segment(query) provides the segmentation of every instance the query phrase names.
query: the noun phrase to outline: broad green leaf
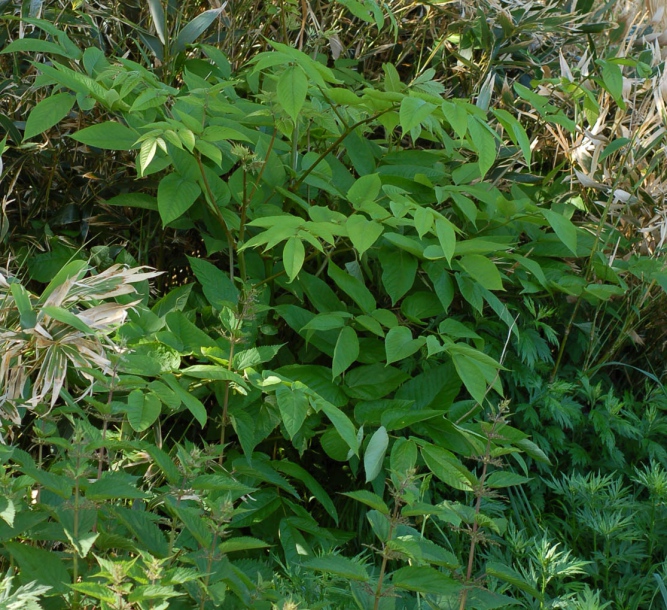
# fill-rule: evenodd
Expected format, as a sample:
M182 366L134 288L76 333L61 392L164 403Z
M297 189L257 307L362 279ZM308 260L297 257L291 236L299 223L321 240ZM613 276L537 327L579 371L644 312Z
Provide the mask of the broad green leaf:
M26 122L24 137L24 141L45 131L58 123L69 114L76 100L75 96L68 93L58 93L46 97L35 106L30 113Z
M102 602L113 605L117 600L117 596L108 586L94 582L79 582L72 585L69 585L71 589L94 599L98 599Z
M263 363L271 361L285 344L271 345L253 347L236 353L234 356L233 365L234 369L241 371L247 368L254 368Z
M10 527L14 527L14 521L16 513L14 502L8 497L0 497L0 518L6 522Z
M332 262L330 262L328 268L328 275L344 293L348 295L361 309L365 313L370 313L374 311L376 307L376 302L371 292L355 277L344 271Z
M622 103L623 85L623 77L621 69L615 62L604 60L597 60L596 63L600 65L602 68L601 72L604 85L615 100Z
M459 138L464 138L468 129L468 114L464 107L460 104L444 101L442 104L442 110L445 117L454 130L454 131Z
M16 307L19 311L21 328L26 329L34 328L37 321L37 316L35 311L33 310L30 298L30 293L20 284L16 282L12 283L10 288Z
M366 490L357 490L359 491L348 492L341 494L360 502L376 510L385 515L389 515L389 509L388 507L381 497L374 493Z
M336 430L355 455L359 456L359 440L357 436L357 432L353 424L347 416L339 409L324 399L311 400L311 404L318 410L322 411L331 422Z
M412 333L408 327L402 326L396 326L388 331L385 340L385 347L387 362L389 364L402 360L410 356L419 350L424 345L426 341L425 337L419 337L413 340Z
M211 305L220 312L227 305L237 305L239 296L238 291L230 279L228 274L224 273L221 269L204 259L187 256L188 260L193 271L202 288L204 294Z
M349 216L346 222L346 228L351 241L360 256L374 244L383 232L383 228L381 224L377 222L368 220L358 214L354 214Z
M347 195L347 199L356 209L366 203L375 201L381 190L382 185L380 176L374 173L365 175L356 180L354 184L349 189Z
M464 354L453 354L452 359L459 377L472 397L480 404L482 404L487 390L487 382L481 370L477 361Z
M396 250L383 250L380 259L382 267L382 282L384 287L391 299L393 305L405 295L413 286L418 265L418 262L416 258L403 250L398 249Z
M489 290L503 290L502 278L498 269L494 263L486 257L478 254L469 254L462 257L459 261L464 270L468 272L473 279L478 282L485 288Z
M259 549L269 547L270 545L263 541L253 537L245 536L237 536L222 542L218 547L218 551L222 553L228 553L237 551Z
M0 52L1 54L17 52L38 53L47 53L69 57L70 55L61 45L48 41L26 37L15 40L10 43Z
M432 410L428 409L416 410L412 408L406 408L404 409L398 408L388 410L383 413L381 417L381 423L390 431L404 429L416 423L437 417L441 417L447 412L440 410Z
M89 485L86 490L86 499L93 501L101 501L118 499L122 498L127 499L145 499L151 495L142 491L136 486L137 477L133 477L122 472L107 471L103 473L102 477Z
M357 335L353 328L349 326L345 326L340 332L335 346L332 367L332 377L335 378L347 370L357 359L359 355L359 343Z
M165 319L167 326L180 344L179 349L184 356L190 353L194 353L198 355L202 354L202 348L209 347L218 347L213 339L192 322L182 313L178 310L169 312L165 315Z
M200 401L188 391L182 387L173 375L168 374L161 377L165 381L187 408L203 428L205 426L207 419L207 414L206 409Z
M418 537L414 535L404 535L389 541L388 546L392 550L401 552L418 564L427 562L430 564L445 567L451 569L457 569L460 565L455 555L426 538Z
M172 50L174 54L179 53L185 50L187 44L192 44L207 29L220 14L224 10L224 6L220 8L207 10L199 14L195 17L181 29L173 45Z
M159 558L166 558L169 554L169 545L164 534L157 524L156 516L144 510L131 509L115 505L112 510L113 516L121 522L131 533L137 541L140 541L141 546L153 555ZM173 484L178 485L183 476L181 474Z
M508 583L517 588L527 593L536 599L541 600L543 596L534 586L527 582L523 576L508 566L497 562L488 562L485 567L486 574L492 577Z
M283 252L283 262L285 270L290 282L292 282L298 275L303 265L305 257L305 250L302 240L296 237L290 237L285 244Z
M147 194L139 193L124 193L113 197L105 201L106 205L119 206L123 206L140 208L154 211L158 210L156 198Z
M401 128L404 134L408 134L414 127L420 126L425 119L432 114L436 107L435 105L416 97L404 97L401 103L399 115Z
M456 245L456 235L452 223L444 218L437 218L435 222L435 231L441 248L446 259L450 263L455 251Z
M228 381L232 382L248 390L248 386L242 376L230 370L226 367L218 364L213 365L195 365L182 369L180 372L184 375L206 380L215 381Z
M13 560L18 564L22 575L30 581L34 581L42 585L51 587L53 592L63 595L67 594L71 579L67 569L66 564L58 553L26 544L25 542L5 542L3 546Z
M369 580L369 576L364 566L340 555L329 555L305 560L302 564L305 568L316 571L335 575L350 580L365 582Z
M199 196L201 192L200 186L195 182L184 177L177 173L173 172L165 176L160 182L158 189L157 199L159 212L164 226L179 218L192 206Z
M392 585L397 588L426 594L430 594L446 596L457 596L464 585L434 568L426 566L408 566L399 569L392 574Z
M290 439L293 439L300 429L307 416L309 405L308 397L301 390L295 389L290 389L282 385L276 389L276 398L284 426L288 433Z
M463 491L472 491L475 478L457 459L455 456L448 451L438 446L429 444L421 448L422 457L433 474L442 481L454 488Z
M372 435L364 455L364 468L366 475L366 483L373 481L381 472L385 455L388 447L389 439L386 429L382 426Z
M134 430L138 432L142 432L148 428L156 421L160 414L161 410L161 402L153 393L145 393L138 389L133 391L128 395L126 411L129 423Z
M292 119L296 123L306 98L308 87L308 80L302 68L298 66L288 66L278 77L278 82L276 90L278 102L285 111Z
M329 495L316 479L302 467L286 460L272 462L272 466L277 470L289 476L302 482L312 494L320 503L337 524L338 522L338 514L334 504Z
M136 131L117 122L111 121L107 121L90 126L74 133L70 137L82 143L92 147L111 150L130 150L134 148L139 135Z
M547 221L563 244L576 256L577 254L577 233L575 225L568 219L564 216L552 210L543 209L541 211Z
M85 334L94 334L94 331L82 320L75 314L63 308L55 306L45 306L40 311L55 320L68 325Z
M496 157L496 142L494 137L485 124L475 117L469 115L468 120L468 130L474 150L477 151L481 177L483 177L494 164Z
M492 112L500 121L512 141L519 146L526 162L529 166L531 163L531 154L530 141L525 130L519 121L507 111L502 109L493 109Z
M390 470L398 475L402 481L413 471L416 465L418 457L418 452L416 443L412 440L404 438L398 438L393 444L390 456Z
M530 481L530 479L512 472L504 471L496 471L491 473L484 483L491 488L501 488L524 484Z
M163 45L166 44L166 22L164 10L160 0L148 0L149 9L156 32L160 41Z

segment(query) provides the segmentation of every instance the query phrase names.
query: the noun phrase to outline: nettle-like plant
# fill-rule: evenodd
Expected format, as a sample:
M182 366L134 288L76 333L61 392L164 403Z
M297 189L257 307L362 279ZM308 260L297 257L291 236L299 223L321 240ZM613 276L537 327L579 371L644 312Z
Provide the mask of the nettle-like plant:
M335 69L279 42L233 75L225 57L215 47L199 44L183 65L182 80L167 83L129 59L110 60L96 47L75 54L63 33L43 26L59 59L34 63L41 74L38 85L57 89L34 108L25 127L37 136L74 111L85 117L98 106L115 117L70 134L74 141L93 148L136 152L137 192L119 194L105 203L158 214L165 231L198 231L208 256L188 260L199 284L176 287L151 307L138 302L116 338L134 351L117 362L117 376L97 375L96 395L87 403L104 427L81 460L98 464L96 482L76 474L65 499L100 501L94 487L120 481L120 472L105 472L105 451L127 452L127 466L156 484L121 503L123 533L108 519L109 544L132 533L136 538L153 513L140 509L142 524L127 520L129 500L148 501L170 534L169 546L142 558L142 573L129 564L115 567L105 558L86 577L118 596L147 581L154 586L181 557L197 569L197 585L182 585L201 607L250 605L277 598L264 578L265 543L286 563L332 578L344 607L394 608L415 595L434 607L507 607L512 587L531 592L542 605L546 588L536 589L506 565L485 568L476 549L492 536L503 536L507 523L497 491L524 483L529 470L521 453L546 462L544 452L506 421L502 382L505 359L551 358L552 331L536 314L535 300L562 294L595 309L625 291L623 264L607 272L613 261L594 236L616 243L608 226L576 222L582 206L567 190L528 173L534 156L528 133L509 110L490 107L491 89L485 87L475 103L443 97L444 88L429 69L406 85L390 63L381 82L370 83L343 69ZM201 464L200 476L185 478L161 446L165 433L179 442L176 452L184 469L186 442L201 439L218 445ZM575 131L576 123L542 96L517 83L515 103L539 115L539 121ZM361 563L338 553L351 537L329 525L354 530L364 523L352 499L372 509L365 514L376 541ZM72 590L113 606L111 602L72 578ZM89 562L96 536L85 550L73 535L74 556ZM22 455L17 467L42 485L28 459ZM226 556L237 551L246 555L237 568ZM582 280L576 264L593 260ZM140 565L136 545L128 551ZM138 482L126 480L135 495Z

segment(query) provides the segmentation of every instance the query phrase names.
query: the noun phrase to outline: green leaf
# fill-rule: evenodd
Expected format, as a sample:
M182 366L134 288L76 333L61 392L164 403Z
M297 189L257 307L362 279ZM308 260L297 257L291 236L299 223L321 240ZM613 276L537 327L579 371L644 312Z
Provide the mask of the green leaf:
M233 366L236 370L241 371L247 368L252 368L256 367L260 364L271 361L285 344L270 345L254 347L238 352L234 355Z
M596 63L602 67L601 73L603 82L605 86L617 103L620 101L622 104L623 84L623 76L620 66L614 62L605 60L597 60Z
M85 496L88 500L95 501L100 501L120 499L144 499L151 496L137 488L135 482L138 477L133 477L121 472L116 472L108 471L103 473L102 477L87 487Z
M11 42L0 52L1 54L17 52L38 53L47 53L69 57L71 56L63 47L55 43L43 40L31 38L21 38Z
M364 204L375 201L381 190L382 184L380 176L375 173L371 174L367 174L357 179L349 189L347 194L347 198L354 207L358 208Z
M418 457L418 452L416 443L412 440L404 438L398 438L393 444L390 456L390 470L399 475L402 481L407 477L409 472L414 470Z
M485 482L488 487L493 488L501 488L524 484L530 481L530 479L512 472L502 471L496 471L491 473Z
M129 423L134 430L138 432L142 432L148 428L156 421L160 414L161 410L161 403L157 396L151 393L145 393L138 389L133 391L128 395L126 411Z
M117 598L114 593L108 586L93 582L79 582L72 585L69 585L72 589L94 599L97 599L108 604L114 605L117 600Z
M144 510L131 509L120 506L114 506L112 509L113 516L123 524L140 543L142 548L159 558L164 558L168 556L170 549L164 534L160 529L156 522L156 516ZM182 478L182 474L174 484L178 484Z
M446 259L450 263L455 251L456 245L456 235L452 223L444 218L437 218L435 222L435 231L441 248Z
M106 205L119 206L123 206L140 208L154 211L158 210L156 198L147 194L139 193L124 193L113 197L105 201Z
M194 365L181 370L182 374L201 379L213 381L231 381L248 390L248 386L242 376L230 370L226 367L218 364L213 365Z
M285 244L283 252L283 262L285 270L290 282L292 282L298 275L303 265L305 257L305 250L302 240L296 237L290 237Z
M385 515L389 515L389 509L388 507L381 497L374 493L367 490L360 490L352 492L348 492L341 494L360 502L376 510Z
M419 98L413 97L404 97L401 102L399 114L401 128L404 134L408 134L412 129L420 125L427 117L431 115L436 108L436 106Z
M278 102L285 111L292 119L296 123L306 98L308 87L308 81L306 75L301 67L297 66L289 66L284 72L279 75L278 82L276 90Z
M307 416L309 405L308 397L301 390L288 388L281 384L276 391L276 396L277 402L282 418L283 423L288 433L290 439L293 439L300 429Z
M302 482L312 494L315 499L317 499L327 512L334 520L338 525L338 514L334 504L326 491L315 478L302 467L286 460L276 461L271 463L276 470Z
M239 293L227 274L211 263L203 259L187 256L191 268L202 287L205 297L212 306L220 312L226 306L238 304Z
M179 174L174 172L167 175L159 182L157 199L159 212L164 226L179 218L192 206L199 196L201 192L200 186L195 182L185 178Z
M136 131L117 122L111 121L107 121L90 126L75 133L70 136L74 139L89 146L109 150L130 150L134 148L139 135Z
M335 575L345 579L366 582L370 579L365 567L345 557L338 555L330 555L306 560L302 564L305 568L316 571Z
M338 433L355 455L359 456L359 440L357 436L357 432L353 424L347 416L339 409L324 399L311 399L311 403L317 410L321 410L331 422Z
M519 121L507 111L502 109L493 109L492 112L500 121L512 141L519 146L525 159L529 166L531 162L531 156L530 141L525 130Z
M90 335L94 334L93 330L75 314L63 308L55 306L45 306L40 311L55 320L68 325L85 334Z
M360 256L374 244L383 232L383 228L381 224L377 222L368 220L358 214L354 214L349 216L346 222L346 228L351 241Z
M36 312L33 310L30 298L30 293L20 284L16 282L12 283L10 288L16 307L19 311L21 328L26 329L34 328L36 324L37 320Z
M412 333L408 327L402 326L396 326L388 331L385 340L385 347L387 362L389 364L402 360L410 356L419 350L426 342L426 338L421 336L416 339L412 339Z
M174 376L170 374L162 375L162 378L168 385L200 424L203 428L205 426L207 419L207 414L206 409L202 403L194 396L183 388L179 383Z
M427 465L434 475L447 484L456 489L463 491L473 491L473 486L472 481L476 478L448 451L435 445L426 445L421 448L422 456Z
M469 254L462 257L459 261L464 270L468 272L473 279L478 282L485 288L489 290L504 290L500 273L494 263L486 257L478 254Z
M39 584L51 587L54 593L63 595L67 593L71 579L63 559L58 553L21 543L15 542L5 542L3 546L13 560L19 565L22 577L29 581L34 581Z
M511 568L503 564L496 562L487 562L485 569L487 575L508 583L520 590L525 592L539 600L543 598L539 591L532 585L525 580L523 576Z
M376 307L376 302L372 294L357 278L342 270L331 261L328 267L328 275L345 294L346 294L360 307L363 312L368 314L373 312Z
M246 536L239 536L227 540L221 543L218 547L218 551L222 553L228 553L238 551L266 548L270 546L269 544L257 538Z
M477 153L481 176L483 177L494 164L496 157L496 142L494 137L487 126L476 117L468 116L468 130L472 143L474 149Z
M472 397L480 404L482 404L487 391L487 385L491 385L494 380L495 368L486 365L470 355L462 353L452 353L452 359L459 377Z
M563 244L576 256L577 254L577 234L575 225L568 219L564 216L552 210L540 210L549 224Z
M408 566L399 569L392 574L392 585L397 588L421 593L448 596L454 596L458 594L463 585L457 581L432 567L426 566Z
M24 141L45 131L58 123L69 114L76 100L75 96L68 93L60 93L48 96L38 103L31 111L26 122L24 137Z
M0 497L0 518L6 522L10 527L14 528L14 520L16 513L15 505L11 498L5 497Z
M466 135L468 128L468 114L463 105L447 101L442 102L442 110L446 119L452 127L457 136L462 139Z
M357 335L353 328L349 326L345 326L340 332L335 346L332 367L332 377L336 378L350 367L357 359L359 355L359 343Z
M194 18L181 29L173 45L172 52L175 54L185 51L186 45L193 43L213 22L220 14L224 8L224 7L209 10L202 12Z
M389 441L387 431L382 425L373 435L370 440L364 455L364 469L366 473L366 483L373 481L381 472Z
M380 259L382 267L382 282L384 287L391 299L393 305L408 292L413 285L415 280L418 263L417 259L403 250L383 250Z

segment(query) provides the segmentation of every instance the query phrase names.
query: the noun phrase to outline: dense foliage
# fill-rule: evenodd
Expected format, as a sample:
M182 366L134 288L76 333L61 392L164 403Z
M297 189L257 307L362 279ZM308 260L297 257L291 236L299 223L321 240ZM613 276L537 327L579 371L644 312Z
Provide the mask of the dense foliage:
M651 608L665 601L667 469L663 342L667 271L664 267L664 64L650 28L611 4L425 3L361 1L193 6L149 0L147 7L28 1L18 8L3 3L0 100L3 262L0 278L0 559L5 573L0 608L278 608L420 609L425 608Z

